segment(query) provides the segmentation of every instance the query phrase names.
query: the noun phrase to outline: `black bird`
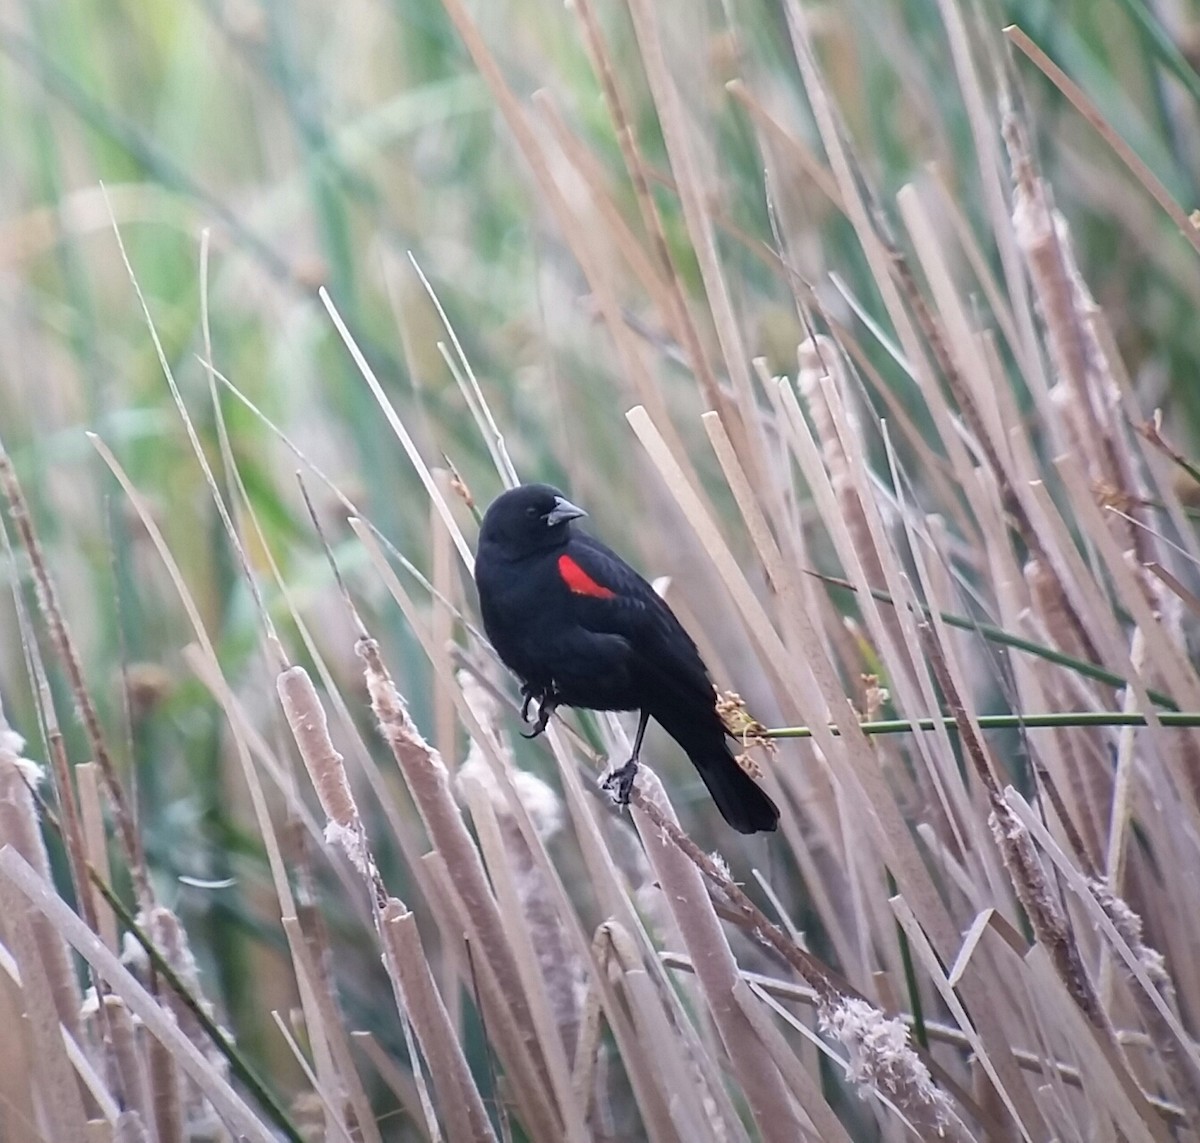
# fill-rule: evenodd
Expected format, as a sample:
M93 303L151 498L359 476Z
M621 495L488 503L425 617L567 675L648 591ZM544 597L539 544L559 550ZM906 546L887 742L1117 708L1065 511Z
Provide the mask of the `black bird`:
M648 720L652 716L689 755L725 820L740 833L776 830L779 814L777 807L735 760L726 742L727 730L715 707L715 692L697 648L669 607L645 580L608 547L574 527L573 521L587 514L552 487L533 483L507 491L492 503L482 521L475 571L484 628L500 658L522 680L522 718L528 721L530 704L536 700L540 709L531 737L541 733L557 705L612 711L639 710L640 716L631 759L603 781L619 803L627 805Z

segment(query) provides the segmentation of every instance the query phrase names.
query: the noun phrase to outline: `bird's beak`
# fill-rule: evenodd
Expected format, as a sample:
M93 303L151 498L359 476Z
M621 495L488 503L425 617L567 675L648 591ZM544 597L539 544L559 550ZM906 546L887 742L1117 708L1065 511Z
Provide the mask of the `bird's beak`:
M545 518L547 524L553 526L588 515L585 511L560 496L556 498L554 506Z

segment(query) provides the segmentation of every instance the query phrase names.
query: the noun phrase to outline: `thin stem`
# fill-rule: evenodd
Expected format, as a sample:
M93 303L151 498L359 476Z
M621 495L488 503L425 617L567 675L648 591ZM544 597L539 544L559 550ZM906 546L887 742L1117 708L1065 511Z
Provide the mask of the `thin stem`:
M1080 675L1114 687L1124 687L1129 684L1123 677L1095 663L1072 656L1040 643L1017 636L999 627L950 612L938 611L939 617L950 626L975 633L990 642L1014 648L1069 669ZM833 587L855 592L859 590L856 585L844 579L811 569L804 569L805 573ZM1177 704L1170 696L1150 689L1147 694L1153 702L1170 710L1178 710ZM891 606L897 606L889 593L873 588L869 590L874 599ZM917 604L926 617L932 616L932 609L922 604Z
M1109 711L1076 711L1038 714L981 715L976 720L982 730L1057 728L1111 726L1145 726L1147 717L1137 712ZM957 724L952 716L939 718L901 719L875 721L859 724L863 733L869 735L899 734L917 730L930 731L941 728L954 730ZM1157 720L1166 727L1200 727L1200 712L1161 711L1157 713ZM810 738L813 732L809 727L784 727L763 730L762 738ZM837 727L830 726L832 733L838 734Z

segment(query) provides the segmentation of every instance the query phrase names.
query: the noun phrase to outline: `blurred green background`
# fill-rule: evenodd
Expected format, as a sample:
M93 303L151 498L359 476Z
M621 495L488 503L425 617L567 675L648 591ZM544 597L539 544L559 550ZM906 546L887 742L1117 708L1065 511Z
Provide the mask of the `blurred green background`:
M0 435L25 485L113 744L136 791L145 840L165 898L184 914L211 992L245 1044L261 1051L271 989L254 967L280 940L254 908L264 864L251 840L215 706L179 657L192 634L156 555L83 430L106 440L152 506L216 642L228 679L251 695L269 694L254 610L175 410L112 231L112 211L176 377L213 463L219 464L217 429L202 364L201 231L212 234L208 282L213 361L427 574L431 567L428 499L314 293L325 284L430 465L455 464L481 504L500 488L465 399L437 347L448 338L408 256L410 251L431 281L476 371L522 477L560 482L591 509L597 530L655 573L680 571L646 520L649 488L623 413L634 400L576 266L492 98L440 6L427 0L326 3L241 0L0 2ZM1200 415L1197 260L1107 148L1026 62L1005 57L999 28L1017 22L1080 83L1188 211L1200 204L1196 8L1117 0L966 5L986 85L995 66L1011 67L1086 278L1114 328L1142 407L1164 406L1177 442L1192 442ZM719 201L711 204L748 347L775 371L793 372L801 328L788 284L762 250L783 244L797 271L821 288L832 270L869 304L876 295L849 227L797 166L774 171L779 198L769 210L755 132L725 84L736 78L794 134L816 140L778 5L729 0L692 5L672 33ZM976 159L936 0L845 0L809 6L831 82L864 167L886 203L905 182L937 173L981 234ZM473 6L483 34L520 99L543 88L608 180L618 210L637 215L617 143L571 7L548 0L493 0ZM221 398L233 454L285 579L348 690L355 690L350 636L293 477L298 461L254 415L226 393ZM430 668L396 610L354 569L361 560L335 499L314 483L317 506L422 728L431 725ZM689 289L699 288L625 9L600 6L621 93L646 155L663 176L654 190ZM651 346L681 434L696 443L702 397L630 287L627 317ZM36 718L9 591L0 596L0 693L10 721L35 741ZM880 374L909 399L900 372L880 353ZM259 708L263 732L278 742L278 715ZM67 726L71 758L87 757L77 726ZM405 871L389 865L388 875L403 895Z

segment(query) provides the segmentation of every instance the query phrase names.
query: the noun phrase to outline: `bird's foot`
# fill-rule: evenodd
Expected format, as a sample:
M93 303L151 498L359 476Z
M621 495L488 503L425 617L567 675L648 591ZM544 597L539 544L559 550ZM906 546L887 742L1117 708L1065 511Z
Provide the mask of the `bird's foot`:
M523 721L528 721L529 706L535 698L538 702L538 714L532 730L528 733L521 732L524 738L531 739L540 736L546 729L550 718L559 704L556 695L551 691L536 691L523 687L524 700L521 712Z
M621 766L609 771L601 778L600 783L601 788L610 794L615 804L625 807L629 804L634 782L639 768L638 760L635 756Z

